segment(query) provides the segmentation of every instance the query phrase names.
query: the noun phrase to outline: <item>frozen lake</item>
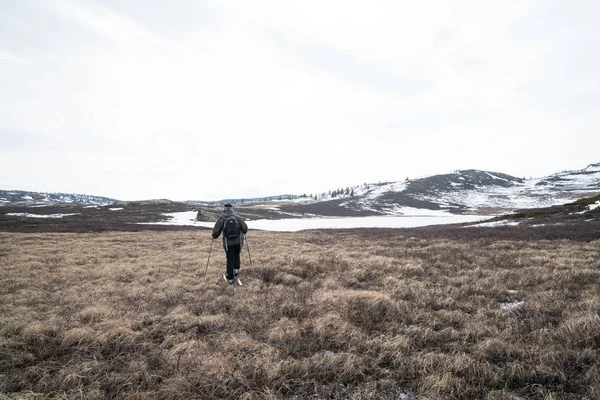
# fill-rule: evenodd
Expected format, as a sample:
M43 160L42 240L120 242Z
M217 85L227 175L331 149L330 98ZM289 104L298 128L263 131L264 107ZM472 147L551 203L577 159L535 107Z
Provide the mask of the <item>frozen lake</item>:
M249 229L255 229L273 231L296 231L314 229L336 229L359 228L405 228L479 221L491 218L487 216L463 215L455 215L444 213L437 213L433 215L397 216L346 217L342 218L303 218L272 220L246 220ZM171 221L155 223L165 225L198 226L212 228L215 222L204 222L196 221L196 211L183 212L164 214L170 217Z

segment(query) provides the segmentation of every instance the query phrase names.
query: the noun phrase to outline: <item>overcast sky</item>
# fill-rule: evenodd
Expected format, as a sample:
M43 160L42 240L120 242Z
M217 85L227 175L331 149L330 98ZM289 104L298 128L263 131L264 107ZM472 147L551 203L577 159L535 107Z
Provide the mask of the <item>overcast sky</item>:
M127 200L158 198L185 200L318 192L369 182L400 180L469 168L488 170L529 178L600 162L600 1L442 1L124 0L0 0L0 188L93 194Z

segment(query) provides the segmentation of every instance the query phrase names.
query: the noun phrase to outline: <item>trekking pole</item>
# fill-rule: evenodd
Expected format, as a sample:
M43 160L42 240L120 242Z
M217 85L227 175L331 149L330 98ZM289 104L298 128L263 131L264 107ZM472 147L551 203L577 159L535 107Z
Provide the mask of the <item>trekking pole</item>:
M253 263L250 255L249 244L248 240L247 239L246 235L244 235L244 237L246 240L247 250L249 258L250 264L253 268Z
M205 278L207 273L209 264L210 258L212 251L213 244L214 242L214 237L211 242L211 244L208 257L207 263L204 275L204 279Z

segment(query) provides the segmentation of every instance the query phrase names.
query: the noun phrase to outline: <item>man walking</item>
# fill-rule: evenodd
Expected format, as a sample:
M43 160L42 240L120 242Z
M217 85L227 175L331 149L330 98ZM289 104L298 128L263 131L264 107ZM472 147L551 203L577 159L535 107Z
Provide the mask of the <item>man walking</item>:
M222 214L216 222L213 229L212 234L213 239L218 238L223 232L223 246L225 250L227 259L226 274L222 275L229 284L234 284L234 280L241 284L238 277L240 266L240 253L243 246L243 237L247 232L248 228L247 225L241 216L233 211L232 205L228 203L224 205L224 209Z

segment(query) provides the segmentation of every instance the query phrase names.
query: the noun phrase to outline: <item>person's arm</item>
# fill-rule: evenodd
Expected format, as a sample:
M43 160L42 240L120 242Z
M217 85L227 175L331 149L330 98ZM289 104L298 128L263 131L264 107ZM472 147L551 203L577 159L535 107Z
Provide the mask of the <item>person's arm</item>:
M241 230L244 235L247 233L248 229L247 225L241 216L238 215L237 218L241 228Z
M219 237L222 231L223 227L223 220L222 215L216 222L213 229L212 234L213 239L215 239Z

